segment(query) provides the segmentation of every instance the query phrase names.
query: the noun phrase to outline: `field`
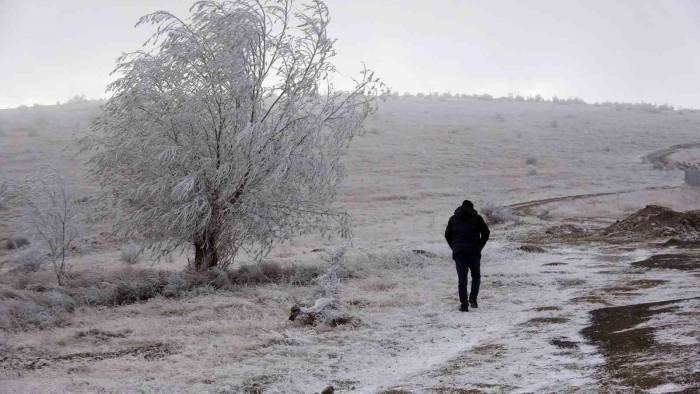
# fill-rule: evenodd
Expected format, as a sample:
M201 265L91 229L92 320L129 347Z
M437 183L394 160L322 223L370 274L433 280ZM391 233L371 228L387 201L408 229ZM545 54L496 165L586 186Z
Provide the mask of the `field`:
M338 326L297 324L288 320L291 305L312 301L328 255L344 242L310 235L275 247L266 260L272 270L286 269L291 273L243 277L241 267L227 285L192 286L172 297L157 294L117 306L77 300L73 308L55 321L42 319L23 324L1 318L13 302L56 292L48 267L24 275L17 272L20 251L0 250L0 367L0 392L318 392L331 385L336 392L391 393L568 392L632 391L695 393L700 387L700 348L697 324L700 307L700 249L688 229L650 234L635 230L612 234L603 230L650 204L682 211L700 210L700 189L683 185L683 172L673 168L674 162L698 160L700 137L700 111L660 109L643 105L561 103L479 99L475 97L393 97L382 103L363 136L354 140L345 161L348 175L335 204L352 214L354 236L342 269L341 295L351 321ZM99 109L94 101L53 106L0 110L0 180L18 183L45 163L65 173L87 202L97 191L74 144ZM449 217L465 197L474 201L478 211L503 207L504 223L492 224L492 239L483 252L480 308L466 313L457 312L456 271L442 233ZM90 222L88 234L69 261L76 279L98 275L104 282L117 278L125 284L153 271L176 275L186 266L186 254L155 262L147 256L127 268L120 258L127 242L112 236L109 216ZM15 206L0 210L0 240L24 235L21 197Z

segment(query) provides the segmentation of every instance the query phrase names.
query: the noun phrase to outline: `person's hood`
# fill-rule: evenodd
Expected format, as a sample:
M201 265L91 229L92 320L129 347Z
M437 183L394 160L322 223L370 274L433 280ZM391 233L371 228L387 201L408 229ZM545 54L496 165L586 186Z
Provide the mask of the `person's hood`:
M458 217L467 218L472 217L477 215L477 211L472 207L461 205L454 211L454 215Z

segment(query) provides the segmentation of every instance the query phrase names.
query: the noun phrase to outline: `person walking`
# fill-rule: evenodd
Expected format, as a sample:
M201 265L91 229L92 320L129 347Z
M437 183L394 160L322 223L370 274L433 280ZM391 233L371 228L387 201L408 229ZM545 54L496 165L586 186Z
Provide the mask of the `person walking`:
M452 251L452 256L455 261L458 278L458 291L460 303L460 311L467 312L469 307L478 308L477 300L480 284L480 268L481 252L489 239L490 231L482 216L477 213L471 201L466 200L455 211L449 221L445 231L445 238ZM468 272L471 272L471 290L468 294Z

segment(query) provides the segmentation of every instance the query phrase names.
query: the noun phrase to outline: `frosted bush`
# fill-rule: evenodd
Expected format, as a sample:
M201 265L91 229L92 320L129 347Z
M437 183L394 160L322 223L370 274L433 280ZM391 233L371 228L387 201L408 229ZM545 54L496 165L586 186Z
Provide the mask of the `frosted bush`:
M336 251L328 254L325 259L328 264L325 273L318 278L318 285L317 294L319 298L327 298L339 301L340 295L340 274L345 258L346 248L344 247Z
M10 199L11 190L10 185L8 182L4 181L0 181L0 209L5 209L9 206L7 206Z
M46 257L38 248L34 247L22 249L16 253L13 259L14 261L21 270L25 272L36 272L40 270L42 266L45 261Z
M26 180L24 185L26 206L24 213L24 218L28 229L32 234L34 239L40 240L48 251L48 255L51 262L59 285L61 285L64 279L66 258L83 233L83 221L84 217L82 209L76 202L75 191L69 184L66 178L49 167L42 167L35 169L37 175Z
M313 325L318 324L324 324L330 326L335 326L351 322L354 319L348 313L340 299L340 273L345 259L346 247L342 247L336 251L329 254L326 258L328 265L325 273L318 278L318 286L315 292L315 300L311 306L300 307L295 305L292 309L290 319L305 324Z
M30 294L25 292L17 293L7 290L0 290L0 328L7 330L25 330L31 328L46 328L63 324L67 319L68 314L74 311L76 304L75 300L67 294L58 290L50 290L43 293Z
M31 244L29 240L23 237L13 237L6 240L5 241L2 246L6 249L8 250L12 250L21 249Z
M162 293L164 297L175 298L180 296L190 289L190 285L181 274L172 274L163 288Z
M141 261L142 255L142 248L137 244L133 242L130 242L121 250L120 259L123 263L129 265L133 265L137 264Z
M80 294L84 303L88 305L108 305L112 303L113 297L112 288L107 288L94 286L90 286L85 288L80 289Z

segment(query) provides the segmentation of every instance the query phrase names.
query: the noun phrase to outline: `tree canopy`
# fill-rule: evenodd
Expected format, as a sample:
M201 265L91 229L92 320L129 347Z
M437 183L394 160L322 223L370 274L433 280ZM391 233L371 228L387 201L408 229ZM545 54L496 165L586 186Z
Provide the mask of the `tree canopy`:
M229 264L241 249L256 257L264 255L274 242L312 231L349 231L345 212L329 208L344 173L341 158L353 137L363 132L363 121L376 110L376 97L384 92L382 83L365 67L351 91L337 91L332 84L334 41L327 36L329 10L321 0L296 5L290 0L239 0L195 2L186 21L164 10L141 17L138 24L153 24L157 30L141 50L121 56L114 71L118 78L107 87L111 97L107 100L90 136L82 142L93 154L90 160L93 173L118 211L116 229L126 237L140 237L154 252L165 253L193 245L196 269Z

